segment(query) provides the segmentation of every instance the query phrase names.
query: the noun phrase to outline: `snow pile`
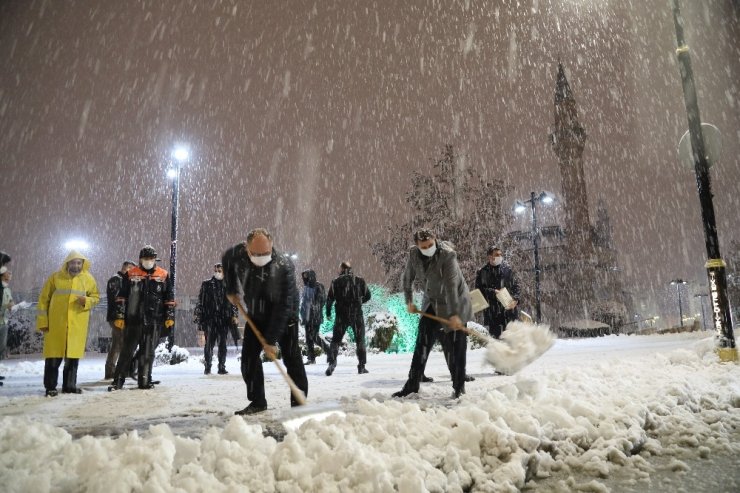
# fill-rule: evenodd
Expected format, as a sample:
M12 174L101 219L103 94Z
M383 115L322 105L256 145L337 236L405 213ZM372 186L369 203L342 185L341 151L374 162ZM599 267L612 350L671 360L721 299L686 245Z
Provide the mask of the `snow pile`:
M167 345L163 342L158 345L155 349L155 355L154 364L155 366L162 365L174 365L188 361L190 354L188 350L173 344L171 351L167 349Z
M398 400L377 393L355 401L355 409L344 417L332 415L323 421L309 421L296 432L289 432L281 443L263 435L263 427L232 416L223 427L211 427L198 439L176 436L166 424L151 426L147 433L130 432L115 439L86 436L76 441L64 430L24 418L4 417L0 422L0 477L5 491L204 491L423 491L516 491L553 475L567 478L558 485L562 490L607 490L594 479L579 485L576 478L606 478L618 470L630 472L634 481L646 480L653 469L648 460L655 455L671 458L671 467L680 472L686 456L712 457L716 453L740 454L740 412L740 372L737 365L719 365L709 338L692 348L630 359L620 364L618 359L582 366L559 362L550 369L523 372L517 377L496 377L497 386L475 393L474 381L465 397L458 402L436 397L437 393L423 390L419 398ZM580 350L586 345L563 344L563 352ZM134 391L128 397L159 395Z

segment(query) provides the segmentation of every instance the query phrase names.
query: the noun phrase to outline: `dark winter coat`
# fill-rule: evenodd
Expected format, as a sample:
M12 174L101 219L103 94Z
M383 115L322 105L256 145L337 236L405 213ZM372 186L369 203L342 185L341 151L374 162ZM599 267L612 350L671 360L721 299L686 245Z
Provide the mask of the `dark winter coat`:
M123 278L121 289L117 298L117 318L126 320L127 325L134 325L152 326L161 328L165 320L175 320L175 304L171 280L166 270L157 266L149 270L145 270L139 265L130 269Z
M118 296L122 286L123 277L125 273L119 271L107 281L106 291L107 297L107 314L106 321L111 322L116 320L118 308L116 303L116 299Z
M514 320L518 317L518 307L511 310L506 310L496 297L495 290L499 289L506 288L513 299L519 302L520 298L520 288L513 271L508 265L502 263L498 266L494 266L488 263L476 272L475 288L479 289L490 306L485 310L484 315L488 326L493 320L501 324L504 320L507 322Z
M290 323L298 320L299 299L295 278L295 269L291 260L286 256L273 249L271 262L263 267L257 267L249 260L245 243L241 243L226 251L222 258L226 295L242 293L247 312L262 332L268 344L275 345L282 337Z
M202 282L197 303L194 312L194 323L204 328L226 328L233 324L233 319L238 316L237 308L226 297L226 292L223 280L213 277Z
M323 321L323 309L326 299L326 293L324 285L317 281L315 271L311 270L307 270L302 273L302 277L304 282L304 287L301 299L300 311L301 321L302 325L320 325Z
M2 251L0 251L0 267L4 266L11 261L11 257L6 253ZM3 287L1 283L0 285L0 300L2 300L3 292Z
M364 279L353 274L351 268L347 268L343 270L341 275L332 281L327 295L326 308L327 317L331 316L331 311L332 307L336 302L336 311L338 315L349 315L361 310L361 305L370 300L371 294Z
M424 256L416 245L411 247L403 277L403 287L406 304L413 303L413 285L415 281L422 283L424 294L421 310L426 311L431 307L437 316L447 318L457 315L464 324L472 319L472 308L468 288L456 258L456 253L449 243L437 240L437 248L435 254L431 257Z

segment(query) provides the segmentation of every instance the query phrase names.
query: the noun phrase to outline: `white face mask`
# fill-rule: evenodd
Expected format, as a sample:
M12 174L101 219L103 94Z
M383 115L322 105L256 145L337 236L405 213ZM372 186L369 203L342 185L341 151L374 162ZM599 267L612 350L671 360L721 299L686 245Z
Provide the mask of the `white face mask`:
M503 258L499 256L493 258L493 264L494 266L498 266L503 262Z
M426 249L421 249L420 247L420 251L424 256L431 257L435 254L437 248L435 243L430 247Z
M9 286L9 283L5 281L2 281L2 285L5 289L6 288Z
M258 267L262 267L268 264L272 259L272 258L271 254L269 254L261 256L253 256L250 254L249 256L250 260L254 265Z
M141 263L142 267L146 270L151 270L155 265L156 261L154 260L142 260Z
M215 279L220 280L222 280L224 276L225 275L221 272L217 272L219 273L214 273L214 275Z

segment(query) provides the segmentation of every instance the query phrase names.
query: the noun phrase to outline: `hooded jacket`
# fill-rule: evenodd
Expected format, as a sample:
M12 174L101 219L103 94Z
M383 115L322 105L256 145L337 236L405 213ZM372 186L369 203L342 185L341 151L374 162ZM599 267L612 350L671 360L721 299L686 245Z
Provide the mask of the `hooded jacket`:
M403 287L406 304L413 303L413 285L415 281L423 285L424 295L421 310L426 312L431 306L438 317L449 318L456 314L464 324L472 319L473 314L468 288L456 258L456 253L449 243L437 240L437 248L435 253L431 258L426 258L417 246L411 247L403 277Z
M84 355L91 309L100 302L96 281L90 273L91 262L78 251L71 251L65 259L60 269L52 274L45 283L39 297L37 311L37 329L48 328L44 338L43 358L80 358ZM83 259L82 271L74 277L67 272L67 263L74 259ZM78 302L78 296L86 296L84 307Z
M303 325L313 324L314 325L320 325L323 321L323 307L326 300L326 295L324 285L317 281L315 271L308 270L301 273L304 280L304 287L301 299L300 312L301 320Z

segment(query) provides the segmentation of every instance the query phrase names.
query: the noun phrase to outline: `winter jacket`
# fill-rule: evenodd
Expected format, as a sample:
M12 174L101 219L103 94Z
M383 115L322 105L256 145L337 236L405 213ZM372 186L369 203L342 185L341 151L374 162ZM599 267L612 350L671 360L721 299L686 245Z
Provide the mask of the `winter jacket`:
M361 305L370 300L371 294L364 279L353 274L351 268L347 268L343 270L341 275L332 281L327 295L326 308L327 317L331 316L331 308L336 301L336 310L338 314L351 314L361 310Z
M309 324L316 325L320 325L323 321L323 309L326 298L325 286L317 281L315 271L311 270L307 270L302 273L304 280L304 287L301 299L300 310L301 322L304 326Z
M286 256L273 249L271 262L260 268L251 263L247 254L246 243L240 243L225 252L222 258L226 291L227 295L238 294L241 290L248 313L262 333L268 344L273 345L284 336L289 323L298 321L299 300L295 277L295 269L291 260Z
M48 278L40 293L37 310L37 329L49 328L44 337L43 358L80 358L84 355L91 309L100 301L96 282L89 271L91 266L90 261L78 252L72 251L65 259L60 269ZM74 259L83 259L82 271L74 277L67 272L67 263ZM86 296L84 307L78 302L78 296Z
M215 327L225 328L231 325L234 318L238 316L237 308L226 297L226 293L223 281L213 277L202 282L197 303L194 312L194 323L204 328Z
M426 312L431 306L438 317L449 318L457 314L463 324L471 320L473 315L468 288L456 258L456 253L448 242L437 241L437 248L435 254L431 257L425 257L416 245L411 247L403 277L403 287L406 304L413 303L413 285L415 281L422 284L424 292L421 310Z
M4 287L2 292L0 295L0 327L6 325L8 322L11 311L11 306L13 303L12 292L9 287Z
M117 309L116 299L118 296L121 289L123 277L125 273L120 271L108 280L106 288L107 302L107 312L106 321L111 322L116 319Z
M480 290L489 305L484 314L486 321L500 319L505 316L508 321L515 320L518 316L518 308L511 310L506 310L496 297L495 290L499 290L505 287L513 299L519 302L520 298L520 288L513 271L508 265L504 264L497 266L493 266L489 262L476 272L475 288Z
M141 325L161 328L166 320L175 320L175 304L171 280L166 270L158 266L146 271L140 264L130 269L123 277L121 289L116 300L117 308L116 319L125 319L127 325Z

